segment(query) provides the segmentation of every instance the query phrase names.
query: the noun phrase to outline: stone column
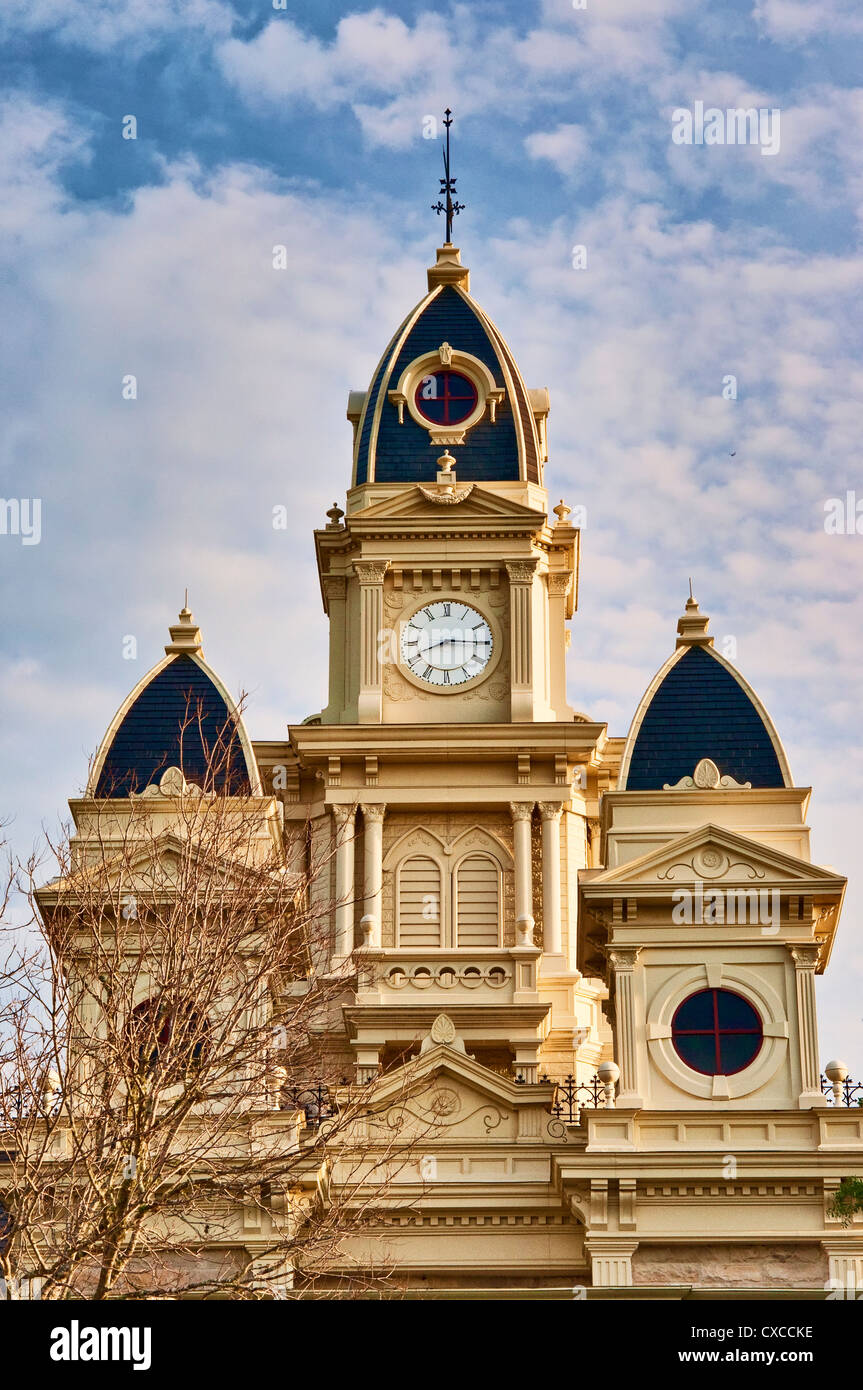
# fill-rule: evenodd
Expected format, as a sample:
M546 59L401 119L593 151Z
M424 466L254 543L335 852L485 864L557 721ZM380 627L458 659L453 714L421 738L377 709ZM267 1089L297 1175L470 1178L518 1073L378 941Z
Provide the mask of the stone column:
M361 924L363 931L363 944L375 948L380 947L381 941L382 888L383 878L383 823L386 809L383 805L362 803L361 807L364 827L364 913Z
M336 836L336 889L334 963L338 964L351 955L354 947L354 857L355 815L354 806L332 805Z
M533 720L533 661L532 600L533 582L536 560L506 563L510 590L511 703L511 718L513 722L523 722Z
M820 949L815 943L789 947L790 953L795 964L798 1041L802 1088L798 1105L803 1109L825 1106L828 1100L821 1092L814 977Z
M382 668L380 646L383 623L383 580L390 561L358 561L353 565L360 587L360 685L358 701L358 723L380 723L382 719Z
M344 576L324 576L323 585L330 625L329 664L329 693L327 715L328 722L339 722L343 712L346 698L345 682L347 654L346 607L346 580Z
M547 577L549 612L549 703L559 719L567 718L568 707L566 691L566 668L565 664L567 632L566 625L567 601L573 588L574 578L571 573L550 573Z
M627 1287L633 1285L632 1258L638 1247L638 1242L632 1239L601 1237L596 1239L588 1238L585 1242L585 1248L591 1257L592 1287Z
M615 1023L617 1062L620 1069L620 1087L617 1103L620 1108L640 1108L643 1102L638 1090L634 979L634 972L640 948L615 948L608 951L608 958L614 970L615 980Z
M561 890L560 821L564 805L559 802L539 802L542 819L542 936L543 952L545 956L562 956Z
M512 802L510 806L513 822L515 873L515 906L516 922L521 934L532 940L532 932L534 923L533 910L531 847L531 825L534 802Z

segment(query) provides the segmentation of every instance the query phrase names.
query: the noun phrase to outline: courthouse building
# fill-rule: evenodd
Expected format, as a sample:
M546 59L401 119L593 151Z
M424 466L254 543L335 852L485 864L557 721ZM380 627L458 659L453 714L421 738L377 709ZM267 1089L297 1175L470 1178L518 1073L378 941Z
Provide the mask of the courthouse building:
M375 1083L378 1102L401 1095L401 1069L412 1066L437 1116L418 1162L395 1175L399 1199L378 1230L402 1280L416 1289L537 1297L577 1287L593 1297L823 1296L831 1281L863 1283L863 1224L838 1222L830 1207L842 1177L863 1174L863 1116L843 1068L820 1054L814 978L829 966L846 880L809 857L809 788L796 785L777 728L745 677L715 648L707 617L691 595L668 627L668 654L625 729L613 730L569 704L565 664L579 592L580 533L565 502L548 509L549 391L526 385L510 345L475 300L458 249L448 240L427 273L427 291L394 332L367 387L348 395L344 507L333 505L314 534L324 617L329 624L329 686L321 711L256 743L236 724L245 769L254 792L279 799L292 852L327 863L326 882L310 886L334 901L326 968L344 987L329 1047L352 1084ZM106 734L76 819L83 823L88 803L142 791L178 764L184 777L162 783L163 798L198 774L192 740L179 752L176 725L191 695L215 728L235 709L223 685L203 660L199 630L185 608L163 658L128 697Z

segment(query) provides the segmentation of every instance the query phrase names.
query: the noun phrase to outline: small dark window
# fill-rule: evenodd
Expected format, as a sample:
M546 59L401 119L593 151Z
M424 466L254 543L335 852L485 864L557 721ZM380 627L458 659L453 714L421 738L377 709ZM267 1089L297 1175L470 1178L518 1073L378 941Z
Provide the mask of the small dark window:
M167 1065L168 1071L183 1071L200 1064L204 1051L206 1028L195 1011L183 1006L173 1009L160 1002L148 1000L136 1007L132 1012L130 1023L131 1042L137 1053L137 1061L142 1070L154 1071L159 1064Z
M439 425L459 424L468 418L475 410L478 400L478 393L475 384L463 374L449 370L440 370L422 377L415 391L415 405L421 415L430 422Z
M752 1005L739 995L724 989L709 989L693 994L678 1007L672 1021L672 1040L676 1051L683 1061L695 1071L708 1075L731 1075L742 1070L754 1061L763 1046L763 1031L761 1019Z

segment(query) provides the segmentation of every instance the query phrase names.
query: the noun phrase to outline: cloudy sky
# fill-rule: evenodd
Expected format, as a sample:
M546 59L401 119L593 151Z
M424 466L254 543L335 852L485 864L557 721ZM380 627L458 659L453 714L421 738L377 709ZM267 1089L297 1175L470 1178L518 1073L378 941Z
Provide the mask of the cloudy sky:
M3 349L0 496L41 498L41 543L0 535L3 606L0 675L0 796L21 852L82 786L89 758L122 697L159 656L187 585L209 659L234 691L248 690L250 733L271 739L324 703L326 642L310 534L350 481L349 388L365 388L388 334L420 295L442 228L429 206L436 196L441 152L424 119L452 105L459 193L468 206L456 228L475 294L510 339L529 385L551 388L549 490L586 508L581 589L569 666L572 703L623 735L645 685L671 649L689 575L718 635L775 716L798 785L812 785L813 854L852 877L839 944L821 991L822 1060L837 1054L863 1073L863 947L860 942L863 751L858 733L863 702L863 534L827 534L824 504L857 491L863 515L860 213L863 208L863 15L856 0L701 0L479 0L346 5L324 0L64 0L3 0L0 160ZM697 104L779 111L780 146L674 143L673 111ZM272 530L275 505L288 505L289 530ZM288 246L288 269L272 268L276 244ZM123 378L137 378L137 400L123 399Z

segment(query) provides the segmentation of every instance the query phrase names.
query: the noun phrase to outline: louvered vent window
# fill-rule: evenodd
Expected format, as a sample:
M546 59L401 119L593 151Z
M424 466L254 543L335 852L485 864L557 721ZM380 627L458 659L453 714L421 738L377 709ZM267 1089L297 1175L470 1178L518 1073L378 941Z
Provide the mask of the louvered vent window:
M441 910L442 906L440 869L434 860L426 856L413 856L402 864L399 874L399 898L398 909L399 945L411 947L439 947L442 943Z
M476 854L466 857L458 867L456 887L456 911L458 946L464 948L497 947L500 943L500 876L497 864L489 856Z

